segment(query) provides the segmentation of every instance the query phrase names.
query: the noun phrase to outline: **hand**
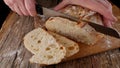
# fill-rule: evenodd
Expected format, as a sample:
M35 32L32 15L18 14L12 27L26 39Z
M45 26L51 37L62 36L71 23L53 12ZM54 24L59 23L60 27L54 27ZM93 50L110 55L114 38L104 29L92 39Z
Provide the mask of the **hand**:
M38 13L36 13L35 4L35 0L4 0L5 4L9 6L10 9L16 12L20 15L25 15L26 16L31 15L29 16L34 16Z
M103 21L103 23L105 26L112 27L112 25L117 19L116 18L112 13L112 7L110 3L106 0L63 0L63 1L53 9L58 10L70 4L79 5L86 8L90 9L99 13L103 16L104 23Z

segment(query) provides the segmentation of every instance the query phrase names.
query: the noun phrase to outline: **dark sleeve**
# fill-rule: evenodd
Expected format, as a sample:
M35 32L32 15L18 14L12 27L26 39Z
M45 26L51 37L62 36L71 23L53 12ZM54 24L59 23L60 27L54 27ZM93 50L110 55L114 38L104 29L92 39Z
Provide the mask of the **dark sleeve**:
M6 6L4 2L2 1L4 0L0 0L0 29L2 25L8 14L10 10L8 7L9 6Z
M118 7L120 8L120 0L109 0Z

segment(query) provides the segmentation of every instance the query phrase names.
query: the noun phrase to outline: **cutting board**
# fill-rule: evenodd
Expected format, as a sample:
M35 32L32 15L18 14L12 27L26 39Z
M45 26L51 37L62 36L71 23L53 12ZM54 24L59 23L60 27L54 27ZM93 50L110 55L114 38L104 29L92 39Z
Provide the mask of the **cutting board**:
M23 42L23 38L25 35L26 34L33 29L33 18L29 17L19 16L13 12L9 14L9 15L5 21L1 29L0 30L0 68L119 68L120 66L120 51L117 47L111 48L111 47L107 49L101 51L103 52L102 54L100 50L99 53L99 54L95 52L96 53L92 53L88 54L93 56L91 56L86 57L85 56L84 54L83 56L86 58L77 59L78 60L73 60L68 62L62 63L55 65L48 66L42 67L38 64L31 64L29 61L29 60L32 56L32 55L24 46ZM114 27L120 32L120 9L114 6L113 10L115 14L118 19L118 21L115 25ZM75 59L77 58L72 57L68 59ZM39 0L42 1L51 1L49 0ZM83 49L82 47L80 51L84 52L81 50ZM105 45L100 45L103 46ZM113 49L115 50L112 50ZM108 51L109 50L111 51ZM105 51L107 52L104 52ZM95 54L97 55L94 55Z
M62 61L66 61L80 58L88 56L95 54L96 54L110 50L115 49L120 47L120 39L116 38L106 35L104 37L99 40L96 44L92 45L87 45L82 43L78 43L79 45L79 47L80 51L76 54L72 56L67 58L68 59L66 59ZM39 17L35 17L34 20L34 27L36 28L41 27L40 23L44 24L43 23L43 21L41 21Z

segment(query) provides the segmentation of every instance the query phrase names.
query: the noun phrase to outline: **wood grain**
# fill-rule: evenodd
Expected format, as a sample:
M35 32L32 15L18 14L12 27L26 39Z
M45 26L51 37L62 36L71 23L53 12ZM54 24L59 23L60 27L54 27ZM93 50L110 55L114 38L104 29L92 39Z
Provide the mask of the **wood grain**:
M34 25L33 24L33 19L32 17L28 17L20 16L12 12L11 12L5 21L3 25L1 30L0 31L0 68L120 68L120 50L118 49L116 49L104 52L94 55L93 55L86 57L70 61L61 63L60 64L48 66L42 67L41 66L37 64L33 64L29 63L29 59L32 55L31 53L26 50L28 49L25 49L23 42L23 38L25 34L32 30ZM120 9L119 9L114 6L114 12L115 14L119 19L120 15ZM120 20L118 20L118 22L113 26L120 31Z

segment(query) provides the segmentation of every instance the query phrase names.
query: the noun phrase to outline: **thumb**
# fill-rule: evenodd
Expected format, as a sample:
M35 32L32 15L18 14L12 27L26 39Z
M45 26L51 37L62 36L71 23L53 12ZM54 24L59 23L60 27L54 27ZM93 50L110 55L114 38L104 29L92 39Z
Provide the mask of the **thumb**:
M57 5L54 9L55 11L56 9L56 11L61 9L68 5L70 3L68 1L64 0L62 2Z

